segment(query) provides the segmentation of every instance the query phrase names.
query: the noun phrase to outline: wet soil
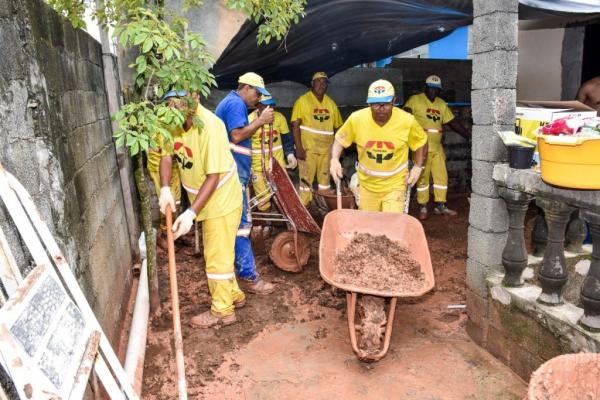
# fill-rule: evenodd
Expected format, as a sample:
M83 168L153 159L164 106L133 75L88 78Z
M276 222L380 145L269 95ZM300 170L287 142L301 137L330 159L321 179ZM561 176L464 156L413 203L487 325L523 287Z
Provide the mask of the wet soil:
M414 259L410 250L399 243L391 240L386 235L373 235L366 233L356 233L347 246L339 251L335 258L334 278L336 282L351 284L356 286L380 291L405 292L418 292L425 285L425 277L418 262Z
M449 206L460 211L457 218L431 216L424 224L433 263L436 285L431 292L419 298L399 300L389 352L380 362L369 364L358 361L350 346L346 317L346 300L344 292L333 288L321 279L318 272L318 237L311 238L311 257L303 272L294 275L276 269L265 254L256 254L258 270L267 279L277 283L276 292L266 296L248 295L247 305L236 312L239 323L218 329L201 330L190 326L190 318L210 308L202 258L194 255L192 249L177 246L177 262L188 392L190 399L327 399L331 398L362 399L388 398L417 399L522 399L526 391L524 383L506 367L470 340L465 332L466 314L464 309L449 309L448 305L465 304L465 278L468 205L466 197L449 200ZM165 309L153 320L149 328L143 385L143 399L177 399L177 378L173 345L166 254L159 254L161 295Z

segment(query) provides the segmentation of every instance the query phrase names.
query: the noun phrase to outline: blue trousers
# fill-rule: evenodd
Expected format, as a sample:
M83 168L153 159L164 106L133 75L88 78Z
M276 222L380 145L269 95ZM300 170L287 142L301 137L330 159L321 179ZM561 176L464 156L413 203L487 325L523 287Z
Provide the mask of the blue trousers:
M240 279L255 282L258 278L255 262L250 240L250 234L252 226L252 221L249 204L247 185L248 182L241 181L243 194L243 209L240 223L235 242L235 260L234 262L236 275Z

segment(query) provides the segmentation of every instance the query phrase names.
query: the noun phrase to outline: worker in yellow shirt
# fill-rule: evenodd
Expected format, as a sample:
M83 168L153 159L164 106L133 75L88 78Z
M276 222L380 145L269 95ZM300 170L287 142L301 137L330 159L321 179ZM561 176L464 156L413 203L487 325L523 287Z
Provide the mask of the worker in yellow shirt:
M242 194L241 185L237 176L237 167L230 150L224 123L215 115L198 103L198 96L193 97L195 106L189 107L185 92L170 91L165 97L187 117L182 127L178 127L174 137L173 150L164 149L160 164L160 177L163 188L159 202L161 212L165 213L167 205L174 209L174 198L168 189L174 158L179 169L182 185L187 193L191 206L176 219L173 225L174 236L178 237L187 233L195 221L202 221L202 227L205 267L209 290L212 298L211 309L192 318L191 322L196 326L206 328L218 325L228 325L236 322L235 309L245 305L245 295L238 286L234 270L234 254L235 242L242 211ZM202 122L202 133L192 124L194 116Z
M343 123L342 117L336 104L326 93L328 86L328 76L323 72L318 72L313 75L311 83L311 90L297 99L293 107L291 121L296 153L299 162L300 190L300 196L305 207L312 201L312 186L316 176L319 189L328 189L330 186L328 169L330 156L330 149L334 139L334 133Z
M419 218L423 220L427 218L431 178L433 178L433 186L436 205L434 209L435 214L453 216L457 215L456 211L449 209L446 204L448 183L448 176L446 166L446 160L442 143L443 126L448 125L453 130L468 140L471 135L454 117L446 102L439 97L442 86L441 79L435 75L430 75L425 82L425 88L423 93L411 96L404 106L405 110L413 114L428 135L428 149L425 167L417 186L417 200L420 207Z
M425 156L427 139L426 134L413 116L393 105L395 101L395 91L392 84L385 80L377 80L369 86L367 101L369 107L353 112L335 136L330 164L330 173L336 182L342 178L343 172L339 159L343 149L355 143L358 154L358 175L361 210L403 213L405 208L406 185L414 186L420 176ZM415 153L415 161L413 167L408 172L408 163L409 149Z
M259 196L267 190L267 184L262 169L262 163L264 162L267 169L269 168L268 152L269 142L269 136L272 136L273 156L283 168L296 169L297 163L294 153L293 144L286 118L279 112L275 111L271 134L269 124L263 125L262 130L258 129L252 136L252 157L251 161L252 181L255 196ZM255 120L258 116L265 108L270 106L274 109L276 102L272 96L262 96L257 105L257 109L250 114L248 119L250 123ZM258 209L264 212L270 210L270 203L268 200L258 204ZM262 150L261 149L261 137L263 129L265 134ZM288 161L286 166L284 159Z
M147 170L155 188L157 197L160 197L161 188L159 172L159 168L161 156L161 150L160 147L155 149L148 149L147 156ZM175 218L180 205L181 193L181 186L178 169L176 165L173 165L170 185L169 188L175 199L175 204L177 208L174 212ZM157 240L157 245L164 250L167 251L166 236L166 223L164 215L160 214L160 221L159 234Z

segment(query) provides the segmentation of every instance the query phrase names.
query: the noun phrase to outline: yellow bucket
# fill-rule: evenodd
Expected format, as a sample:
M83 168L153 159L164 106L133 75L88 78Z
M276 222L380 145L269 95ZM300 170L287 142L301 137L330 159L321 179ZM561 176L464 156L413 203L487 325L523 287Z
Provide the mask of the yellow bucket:
M541 177L546 183L567 188L582 189L600 189L600 138L577 137L567 136L538 136L538 149L541 161Z

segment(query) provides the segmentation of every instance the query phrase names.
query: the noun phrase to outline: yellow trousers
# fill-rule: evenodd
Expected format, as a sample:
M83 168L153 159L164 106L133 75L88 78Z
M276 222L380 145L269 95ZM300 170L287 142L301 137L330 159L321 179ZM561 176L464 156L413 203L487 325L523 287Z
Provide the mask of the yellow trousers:
M157 198L159 197L161 188L159 167L160 163L160 156L155 153L149 152L148 156L147 169L156 191ZM181 196L181 185L178 166L176 162L173 162L172 167L172 173L170 187L171 192L176 203L176 207L179 207ZM160 230L164 233L166 230L166 222L164 214L160 213ZM173 221L177 216L177 210L173 210Z
M369 211L391 212L404 213L406 193L406 186L402 185L399 189L388 192L373 192L366 189L359 185L360 203L360 210Z
M430 181L433 177L434 198L436 202L446 202L448 182L448 176L446 166L446 159L443 151L437 152L429 152L425 166L417 183L417 201L420 205L424 205L428 203L430 195Z
M262 170L261 159L261 155L253 155L251 164L252 174L252 184L255 196L260 194L267 190L267 183L263 174ZM278 150L273 153L274 158L278 161L281 166L285 169L284 155L283 150ZM258 206L258 210L263 212L268 211L271 207L270 201L266 201ZM266 163L264 167L269 167Z
M316 177L319 189L330 189L329 170L330 154L319 154L308 152L306 152L306 160L298 160L299 165L300 187L299 185L301 202L306 206L312 201L312 193L311 191L313 183Z
M245 295L239 288L234 271L235 241L240 221L242 210L242 204L236 210L224 216L204 220L202 226L205 266L209 290L212 298L211 310L215 315L226 316L231 315L234 311L234 302L238 302L244 299Z

